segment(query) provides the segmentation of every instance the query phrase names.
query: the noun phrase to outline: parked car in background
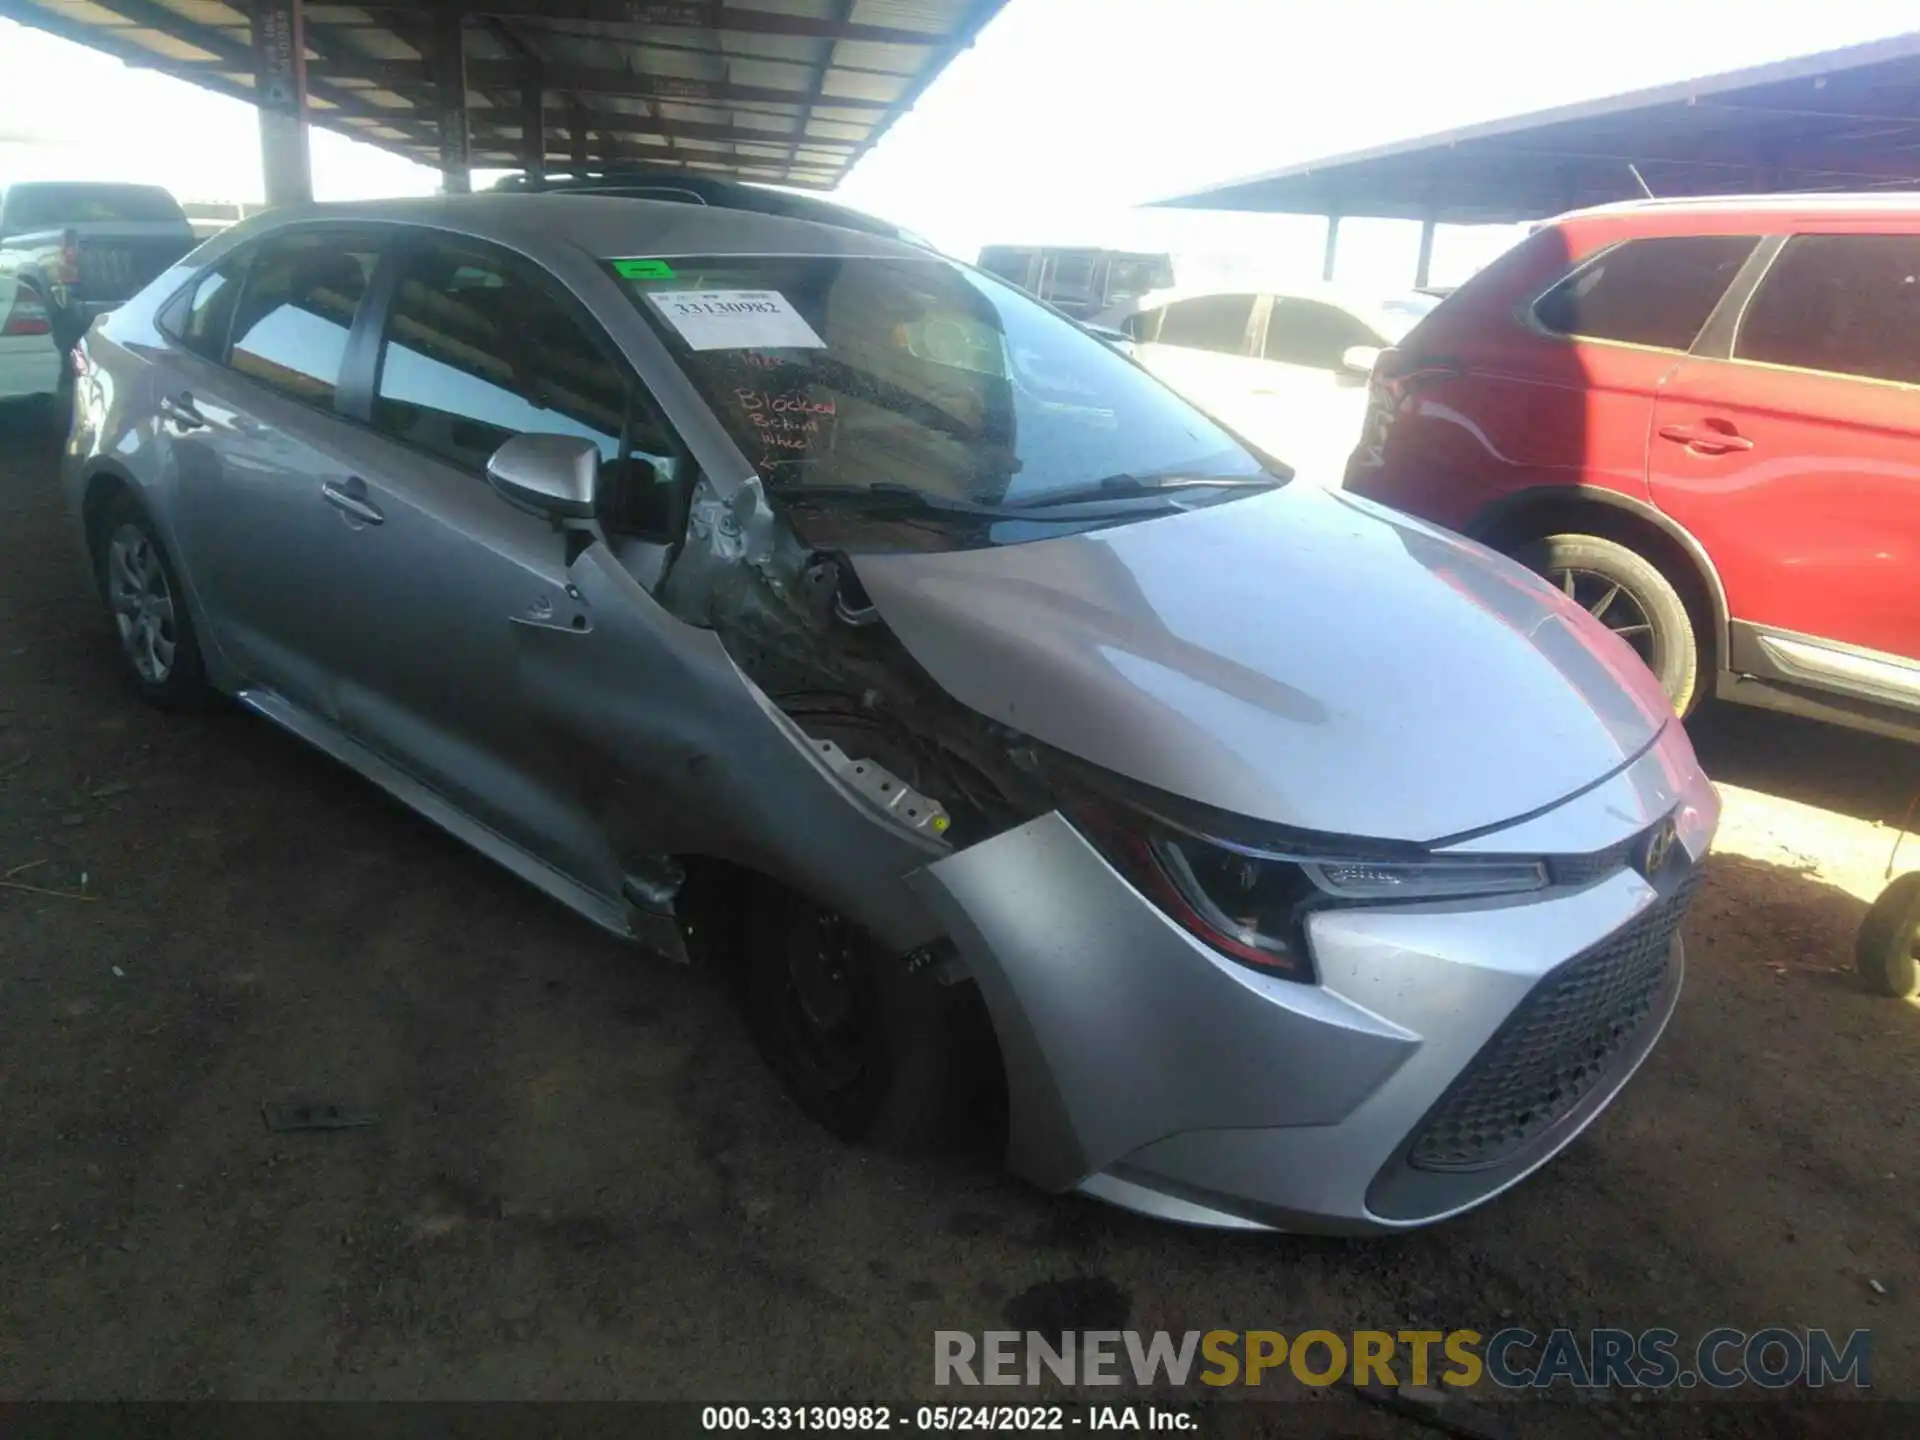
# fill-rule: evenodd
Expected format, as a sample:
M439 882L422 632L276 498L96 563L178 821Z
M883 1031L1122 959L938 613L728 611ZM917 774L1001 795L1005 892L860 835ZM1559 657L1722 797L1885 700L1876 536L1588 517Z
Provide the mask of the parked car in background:
M9 280L29 294L45 310L59 352L68 352L95 317L116 307L193 248L198 240L179 204L165 189L151 185L82 182L19 182L0 189L0 280Z
M1087 248L995 245L982 249L978 261L980 268L1009 281L1075 319L1090 320L1149 291L1174 284L1172 257L1163 253L1128 252Z
M1376 367L1368 425L1349 468L1349 488L1486 541L1536 568L1640 651L1680 713L1712 694L1920 739L1920 201L1911 196L1783 196L1636 202L1577 212L1547 224L1448 298Z
M1374 358L1440 302L1419 294L1368 298L1326 288L1260 293L1195 287L1151 292L1099 315L1099 322L1132 336L1137 361L1196 404L1313 483L1337 486L1366 412L1366 385Z
M1193 1224L1374 1231L1431 1223L1488 1200L1551 1159L1614 1097L1658 1039L1681 986L1680 928L1719 805L1652 677L1621 641L1525 569L1393 510L1282 478L1181 397L1019 289L929 251L837 227L703 206L572 196L475 196L268 212L225 233L87 335L63 477L75 535L138 691L172 709L227 695L317 746L599 925L731 975L761 1048L801 1107L843 1136L924 1142L964 1095L1004 1112L1008 1163L1030 1181Z
M0 273L0 406L10 410L24 405L39 404L44 408L59 392L64 360L53 340L50 317L36 292L21 285L17 278Z

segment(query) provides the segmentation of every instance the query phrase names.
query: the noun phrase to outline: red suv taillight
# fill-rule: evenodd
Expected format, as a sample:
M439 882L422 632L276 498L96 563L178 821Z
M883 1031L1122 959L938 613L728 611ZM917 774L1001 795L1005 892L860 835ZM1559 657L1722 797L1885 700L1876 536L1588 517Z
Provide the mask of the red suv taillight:
M1350 463L1349 475L1381 467L1385 462L1385 450L1394 421L1427 385L1466 374L1465 367L1457 360L1432 358L1390 347L1382 352L1372 371L1368 392L1368 402L1360 439Z
M0 337L47 335L51 333L51 324L45 307L37 297L24 290L16 290L11 306L0 329Z

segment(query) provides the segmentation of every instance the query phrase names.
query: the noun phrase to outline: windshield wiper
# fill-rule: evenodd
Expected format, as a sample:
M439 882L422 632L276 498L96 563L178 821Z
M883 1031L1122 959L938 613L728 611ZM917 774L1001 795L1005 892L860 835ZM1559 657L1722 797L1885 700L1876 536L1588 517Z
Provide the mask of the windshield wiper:
M1272 489L1285 482L1273 476L1210 477L1176 476L1141 477L1123 472L1086 484L1048 492L1026 501L1016 502L1014 509L1025 511L1114 499L1129 499L1160 496L1187 489Z

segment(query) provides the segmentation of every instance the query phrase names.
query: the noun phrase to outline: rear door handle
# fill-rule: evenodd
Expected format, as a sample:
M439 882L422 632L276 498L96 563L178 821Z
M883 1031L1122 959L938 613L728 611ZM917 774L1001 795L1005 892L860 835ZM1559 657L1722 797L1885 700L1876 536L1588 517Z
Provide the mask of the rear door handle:
M175 396L162 396L156 405L162 417L183 431L207 427L208 423L198 410L191 393L184 391Z
M321 487L322 496L327 502L348 515L371 525L383 524L384 517L381 511L364 498L345 487L326 482Z
M1754 442L1736 433L1730 426L1724 430L1712 427L1700 431L1680 423L1658 427L1657 434L1664 439L1685 445L1696 453L1714 455L1753 450Z

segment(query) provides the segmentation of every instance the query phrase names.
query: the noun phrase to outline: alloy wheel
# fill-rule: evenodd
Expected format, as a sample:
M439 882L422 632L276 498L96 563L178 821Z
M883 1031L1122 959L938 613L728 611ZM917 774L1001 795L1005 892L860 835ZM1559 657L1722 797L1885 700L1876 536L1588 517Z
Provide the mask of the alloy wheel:
M1626 641L1656 675L1660 672L1663 658L1662 640L1643 601L1620 581L1596 571L1570 567L1556 567L1545 571L1545 577L1613 633Z
M163 685L172 673L178 640L175 618L175 601L157 548L147 532L134 524L122 524L109 540L107 575L109 604L124 653L143 682L152 685Z

